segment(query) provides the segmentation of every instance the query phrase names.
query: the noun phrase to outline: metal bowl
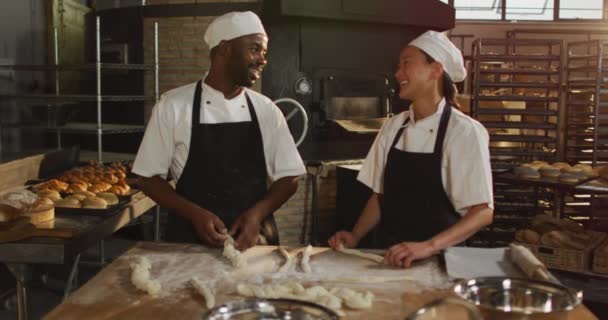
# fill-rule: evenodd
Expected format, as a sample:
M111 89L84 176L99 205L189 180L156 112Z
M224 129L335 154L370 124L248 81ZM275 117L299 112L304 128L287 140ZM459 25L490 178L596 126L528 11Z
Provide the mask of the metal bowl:
M338 320L339 318L335 312L325 307L313 303L302 301L287 299L249 299L245 300L229 302L209 310L203 317L204 320L225 320L229 319L234 320L281 320L285 319L296 320Z
M462 298L476 305L480 310L486 319L566 319L566 313L581 303L582 293L560 285L547 282L516 278L488 277L461 281L454 288L454 292Z

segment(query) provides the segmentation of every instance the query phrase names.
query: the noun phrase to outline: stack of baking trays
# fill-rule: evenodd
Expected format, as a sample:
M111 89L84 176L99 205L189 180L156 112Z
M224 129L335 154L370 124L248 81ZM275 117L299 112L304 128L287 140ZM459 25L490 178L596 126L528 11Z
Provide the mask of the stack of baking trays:
M520 164L537 160L555 162L559 153L558 133L561 129L558 121L562 96L560 88L563 44L561 40L513 39L476 39L473 44L472 103L471 114L486 127L490 135L490 154L494 175L509 171ZM501 183L495 182L495 218L492 226L483 230L472 240L472 244L489 246L502 245L511 241L515 230L526 223L532 215L552 210L553 195L550 189Z
M31 186L32 191L36 192L38 197L50 199L54 204L56 213L105 214L114 212L123 204L127 202L136 190L132 190L127 183L126 178L129 169L125 164L119 163L103 164L91 161L89 164L77 167L64 172L49 180L41 181Z

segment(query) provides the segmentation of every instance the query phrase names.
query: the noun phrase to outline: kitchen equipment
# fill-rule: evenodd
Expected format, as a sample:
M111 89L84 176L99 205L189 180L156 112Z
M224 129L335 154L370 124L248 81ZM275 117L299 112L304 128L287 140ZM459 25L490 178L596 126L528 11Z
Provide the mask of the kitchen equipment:
M454 292L462 298L476 305L485 319L528 320L542 320L546 319L557 320L567 318L567 312L573 309L582 302L582 293L557 284L520 278L487 277L461 281L454 288Z
M449 319L454 319L483 320L481 315L476 306L467 301L461 299L450 297L448 297L432 301L415 311L406 318L406 320L426 320Z
M247 300L230 302L219 306L212 309L205 314L202 319L209 320L225 320L229 319L248 320L279 320L283 319L298 320L338 320L339 318L335 312L327 308L313 303L288 299L249 299Z
M66 239L72 238L75 232L71 229L39 229L26 218L21 218L14 221L7 223L0 224L0 243L17 241L30 238L31 237L52 237Z

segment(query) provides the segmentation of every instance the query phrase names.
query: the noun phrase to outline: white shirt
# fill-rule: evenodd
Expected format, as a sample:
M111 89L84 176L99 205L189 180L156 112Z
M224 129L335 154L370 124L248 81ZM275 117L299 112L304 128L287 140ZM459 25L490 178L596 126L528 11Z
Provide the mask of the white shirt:
M443 147L441 173L443 186L449 199L458 213L465 215L470 206L486 203L493 209L493 199L492 178L489 151L489 137L486 129L477 121L457 110L453 109L449 120ZM386 121L376 138L362 166L357 179L378 193L383 193L384 173L387 156L398 130L402 127L407 117L411 117L395 147L400 150L410 152L429 153L433 152L440 120L442 112L445 106L445 98L440 102L437 112L419 121L415 121L413 112L405 111Z
M263 141L267 173L271 182L287 176L299 176L306 173L305 167L296 147L283 115L278 107L268 98L252 90L245 88L239 96L229 100L225 99L224 94L203 83L203 90L201 98L202 111L200 115L200 123L222 123L252 121L244 93L246 92L250 98L257 116ZM179 179L186 163L189 151L191 137L192 117L192 105L196 82L166 92L154 107L132 169L133 173L146 177L158 175L164 177L170 172L172 177Z

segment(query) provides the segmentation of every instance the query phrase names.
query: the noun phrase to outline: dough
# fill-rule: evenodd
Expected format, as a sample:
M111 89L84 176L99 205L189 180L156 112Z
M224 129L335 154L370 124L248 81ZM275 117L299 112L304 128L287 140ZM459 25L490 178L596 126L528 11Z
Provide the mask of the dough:
M209 309L213 308L215 304L215 297L210 288L206 285L199 279L195 277L190 280L191 285L195 288L198 293L202 295L205 300L206 304L206 307Z
M329 290L321 286L313 286L305 289L300 283L291 281L283 284L252 285L248 284L237 284L237 290L238 294L246 297L269 298L273 299L284 298L311 302L319 304L331 309L341 315L345 314L340 310L343 304L352 309L358 309L371 308L373 302L374 296L371 292L360 293L351 289L343 288L333 288Z
M352 249L345 249L341 243L338 248L338 251L347 254L359 257L366 259L371 260L378 263L383 263L385 258L379 255L361 252L360 250Z
M367 309L371 308L374 297L373 293L367 291L364 293L360 293L348 288L331 288L330 293L342 299L345 305L353 309Z
M301 266L302 270L306 273L310 273L312 272L312 268L310 266L309 262L312 251L312 246L308 245L304 250L302 253Z
M148 259L142 256L139 256L134 258L130 265L132 270L131 277L131 281L134 286L138 289L144 291L153 296L158 296L161 290L161 286L159 282L154 280L150 280L150 271L151 265Z
M284 264L281 266L277 272L277 273L281 273L285 272L289 270L293 262L293 257L282 247L278 247L279 251L283 256L286 260Z
M240 268L245 267L247 264L246 258L243 257L240 251L236 250L234 246L235 241L229 234L225 234L227 235L226 241L225 239L224 244L223 256L227 258L231 263L233 267Z

